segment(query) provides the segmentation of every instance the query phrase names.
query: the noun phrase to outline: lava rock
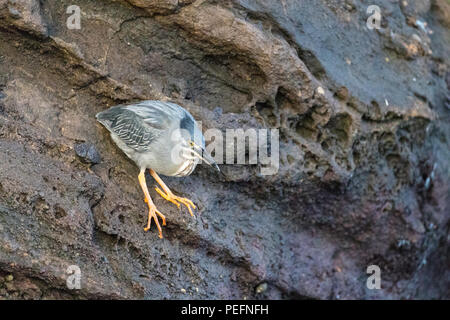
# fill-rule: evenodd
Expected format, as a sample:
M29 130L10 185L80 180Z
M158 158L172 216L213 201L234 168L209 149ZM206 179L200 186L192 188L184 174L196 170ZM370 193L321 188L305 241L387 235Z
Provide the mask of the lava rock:
M382 10L382 29L366 29L368 1L253 1L134 0L114 1L99 7L100 1L82 1L81 31L67 28L65 11L74 1L0 0L0 90L6 94L0 104L0 298L79 299L449 299L448 241L450 172L444 169L450 166L450 124L447 120L445 74L449 67L450 6L446 0L414 1L377 1ZM245 141L251 138L251 129L268 134L258 139L259 164L222 166L228 178L221 179L201 165L188 177L162 179L176 194L191 198L199 208L196 220L155 194L152 179L146 179L155 204L168 219L161 241L154 224L144 233L148 212L137 180L138 168L113 143L107 131L95 122L95 113L113 105L132 103L148 99L171 101L186 107L205 130L216 129L224 134L224 160L233 149L233 130L245 130ZM82 273L81 290L66 289L61 278L74 263ZM367 290L367 269L371 264L381 267L382 289ZM260 169L270 164L278 169L275 175L262 175ZM45 38L47 24L54 31L51 38ZM279 142L271 140L273 128L279 135ZM14 280L6 283L7 274L14 274ZM434 162L441 168L432 175ZM425 29L412 24L418 20Z
M74 149L77 155L83 163L90 164L97 164L101 162L101 157L99 153L94 145L90 143L82 143L75 145Z

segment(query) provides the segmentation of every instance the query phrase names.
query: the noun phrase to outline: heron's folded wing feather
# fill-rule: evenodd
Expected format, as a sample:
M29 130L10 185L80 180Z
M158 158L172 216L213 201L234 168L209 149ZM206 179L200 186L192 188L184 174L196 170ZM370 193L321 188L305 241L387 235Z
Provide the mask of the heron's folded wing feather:
M140 103L127 106L125 108L132 111L142 119L146 123L152 126L157 127L162 129L166 129L170 127L173 121L182 119L184 115L185 111L179 106L175 104L167 102L151 100L147 100Z
M127 146L139 152L144 152L149 150L150 144L162 134L165 130L169 129L175 120L180 119L184 116L184 110L178 105L171 103L159 101L148 100L135 104L116 106L102 112L97 115L97 119L112 132L118 136Z

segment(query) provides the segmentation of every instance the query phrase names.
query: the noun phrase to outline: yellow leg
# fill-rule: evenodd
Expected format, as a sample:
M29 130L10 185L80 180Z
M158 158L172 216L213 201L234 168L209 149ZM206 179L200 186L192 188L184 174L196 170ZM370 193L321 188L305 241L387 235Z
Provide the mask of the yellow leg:
M138 177L140 185L145 195L145 201L147 204L149 208L147 227L143 229L147 232L150 228L151 224L151 219L153 218L155 222L159 232L159 238L163 238L162 234L162 230L158 220L157 214L161 217L164 227L166 224L166 220L164 215L160 212L157 209L152 200L148 191L145 178L145 169L142 169Z
M165 191L163 192L160 188L156 187L155 189L163 198L175 204L179 208L181 207L180 206L179 202L185 205L188 209L191 216L195 216L194 215L191 208L196 209L196 207L193 202L189 199L180 197L173 194L172 192L157 174L154 170L150 169L150 173L152 176L158 183L162 188Z

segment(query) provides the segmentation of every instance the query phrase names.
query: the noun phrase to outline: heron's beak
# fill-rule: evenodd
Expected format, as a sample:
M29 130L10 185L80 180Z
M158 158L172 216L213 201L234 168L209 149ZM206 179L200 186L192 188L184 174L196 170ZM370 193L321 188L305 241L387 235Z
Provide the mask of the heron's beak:
M207 164L214 168L219 172L221 172L221 171L217 164L210 154L203 148L199 146L195 145L194 146L194 150L198 157L202 160Z

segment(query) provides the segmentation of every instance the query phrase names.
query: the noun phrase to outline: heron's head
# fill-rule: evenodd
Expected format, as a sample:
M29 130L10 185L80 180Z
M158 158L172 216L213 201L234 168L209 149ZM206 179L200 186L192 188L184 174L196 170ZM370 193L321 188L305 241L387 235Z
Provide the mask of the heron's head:
M200 146L191 140L190 142L189 140L190 150L194 156L198 159L203 161L207 164L214 168L219 172L221 172L220 169L215 161L210 154L206 151L205 147L201 146Z
M196 125L191 132L186 132L183 134L184 142L181 147L182 149L182 155L184 159L202 161L214 168L218 171L221 172L217 164L213 158L206 150L204 137L202 133Z

